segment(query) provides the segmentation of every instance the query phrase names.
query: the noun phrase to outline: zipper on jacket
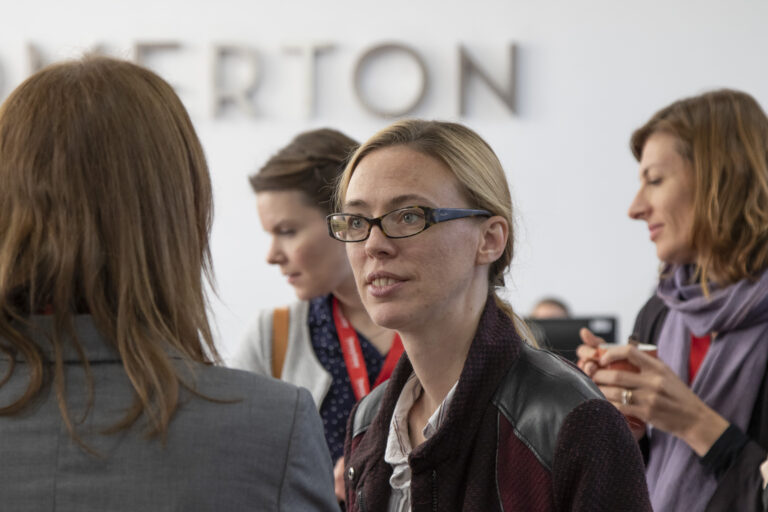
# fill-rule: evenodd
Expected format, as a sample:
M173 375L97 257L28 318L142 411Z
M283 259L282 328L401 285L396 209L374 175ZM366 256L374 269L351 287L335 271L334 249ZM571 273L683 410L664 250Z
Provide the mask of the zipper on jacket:
M436 470L432 470L432 512L438 512L437 488L437 475Z
M366 512L366 510L362 489L361 487L357 492L357 500L358 510L361 512Z

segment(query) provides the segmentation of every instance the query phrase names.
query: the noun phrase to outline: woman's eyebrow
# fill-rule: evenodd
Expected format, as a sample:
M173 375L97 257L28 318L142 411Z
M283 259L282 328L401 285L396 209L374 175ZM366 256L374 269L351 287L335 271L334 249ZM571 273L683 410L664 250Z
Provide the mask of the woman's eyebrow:
M389 209L393 209L402 206L408 206L425 205L422 203L427 203L431 204L433 203L424 197L418 194L405 194L403 195L397 196L387 201L384 205ZM363 209L369 206L367 202L361 199L357 199L346 202L344 205L344 210L354 208Z
M345 211L352 208L356 208L360 209L364 208L368 205L365 201L361 200L353 200L351 201L345 202L342 208Z

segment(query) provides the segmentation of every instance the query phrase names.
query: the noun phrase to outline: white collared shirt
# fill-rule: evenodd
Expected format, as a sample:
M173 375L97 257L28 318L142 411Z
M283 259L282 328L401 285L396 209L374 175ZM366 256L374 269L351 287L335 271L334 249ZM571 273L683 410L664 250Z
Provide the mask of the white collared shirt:
M412 450L409 433L408 420L408 415L415 402L421 396L423 389L416 375L412 374L407 381L400 394L391 419L384 458L393 468L390 484L392 488L388 510L392 512L407 512L411 511L410 500L411 471L408 461L408 457ZM431 438L442 424L446 415L456 389L457 381L434 413L430 417L422 432L426 440Z

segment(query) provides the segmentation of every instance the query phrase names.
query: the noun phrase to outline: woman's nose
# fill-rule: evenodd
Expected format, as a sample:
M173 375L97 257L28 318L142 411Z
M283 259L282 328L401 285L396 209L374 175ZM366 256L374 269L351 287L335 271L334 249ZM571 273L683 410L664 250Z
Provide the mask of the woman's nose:
M372 226L368 238L364 241L366 253L372 257L385 257L393 255L395 252L396 248L393 240L387 237L379 226Z
M647 201L644 196L642 188L637 193L629 207L628 214L629 217L635 220L642 220L646 218L648 210L648 205Z
M278 242L275 237L273 237L268 250L266 258L267 263L272 264L282 264L285 260L285 256Z

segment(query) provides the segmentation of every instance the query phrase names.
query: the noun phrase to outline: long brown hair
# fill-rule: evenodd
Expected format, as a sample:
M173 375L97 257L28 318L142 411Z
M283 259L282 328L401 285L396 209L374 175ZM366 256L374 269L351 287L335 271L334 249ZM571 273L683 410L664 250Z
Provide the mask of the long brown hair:
M135 401L111 432L131 426L142 414L147 417L147 434L164 436L178 403L181 379L168 354L173 351L191 361L206 362L217 356L206 314L205 281L212 279L208 240L212 217L211 183L204 154L186 111L171 87L154 73L127 62L101 57L87 57L81 60L53 65L27 78L0 107L0 350L25 361L31 370L25 393L10 404L0 404L0 415L14 415L28 406L52 378L64 423L79 442L65 400L66 378L61 354L68 345L79 353L88 376L88 397L92 397L92 381L87 359L74 330L73 316L84 313L90 314L97 329L119 351L123 367L135 391ZM53 360L33 338L32 314L49 311L55 328L48 335ZM14 371L13 363L0 382L3 386Z
M254 192L277 190L298 190L302 192L308 205L319 209L328 214L332 212L335 184L345 165L347 160L357 147L358 143L339 131L328 128L322 128L301 133L269 159L249 180Z
M691 163L694 174L694 218L692 230L692 242L697 254L696 275L707 294L709 281L715 276L722 286L745 278L754 279L768 267L768 117L753 97L741 91L724 89L677 101L659 111L632 135L630 145L635 158L639 161L646 142L653 133L660 132L671 134L678 139L678 152Z

